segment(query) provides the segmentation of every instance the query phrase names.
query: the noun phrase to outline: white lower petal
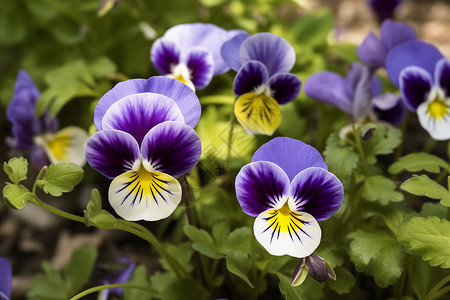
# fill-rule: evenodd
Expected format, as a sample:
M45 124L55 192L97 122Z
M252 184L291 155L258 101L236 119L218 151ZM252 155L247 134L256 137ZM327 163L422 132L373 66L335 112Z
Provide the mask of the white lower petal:
M273 209L262 212L256 219L254 225L254 233L257 240L270 254L278 256L284 255L288 255L299 258L306 257L313 253L315 249L319 246L321 238L321 230L317 222L313 216L307 213L290 211L287 205L280 209Z
M436 114L430 113L430 102L425 102L419 105L416 112L417 112L418 118L421 125L430 135L434 139L439 141L444 140L450 139L450 100L445 100L441 102L447 107L447 109L443 108L441 115L436 116Z
M154 221L166 218L172 214L182 199L182 191L181 186L177 180L171 176L160 172L154 171L150 172L142 168L138 171L131 171L123 173L114 179L111 184L109 190L109 200L111 205L119 216L126 220L133 221L141 220Z

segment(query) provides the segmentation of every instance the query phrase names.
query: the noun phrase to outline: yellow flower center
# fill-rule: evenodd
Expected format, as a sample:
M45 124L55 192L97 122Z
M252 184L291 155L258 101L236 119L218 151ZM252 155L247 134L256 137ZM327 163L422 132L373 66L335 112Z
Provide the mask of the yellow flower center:
M292 239L297 233L295 232L299 230L304 231L300 228L302 228L305 221L302 220L301 214L295 212L290 210L288 203L287 202L279 209L274 209L269 212L270 216L265 220L270 222L270 225L268 227L272 229L274 233L276 233L279 235L280 232L289 233Z
M445 102L441 99L437 97L428 104L428 112L431 117L435 119L440 119L447 115L449 111L449 108Z

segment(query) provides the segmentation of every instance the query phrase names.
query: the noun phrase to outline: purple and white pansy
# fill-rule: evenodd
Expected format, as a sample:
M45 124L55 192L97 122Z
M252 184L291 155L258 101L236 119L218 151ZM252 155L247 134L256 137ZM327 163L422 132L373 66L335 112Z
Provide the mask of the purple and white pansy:
M251 36L247 33L241 33L224 43L221 49L223 59L237 74L233 83L233 91L239 97L235 104L234 110L236 118L248 134L259 134L272 135L281 123L281 112L279 105L285 104L295 99L300 92L301 82L298 77L293 74L289 73L295 64L295 50L287 41L280 37L270 33L259 33Z
M321 242L321 230L317 221L326 220L337 212L342 203L344 193L342 184L336 176L328 171L325 163L319 152L314 148L300 141L285 137L279 137L273 139L259 148L255 153L250 163L242 167L236 178L236 195L243 212L256 218L254 225L254 233L257 240L270 254L278 256L287 255L300 258L310 256Z
M405 114L405 108L400 96L389 93L382 94L382 87L381 83L377 78L373 76L368 67L361 64L355 61L352 65L346 77L344 78L338 74L328 71L320 72L309 77L305 83L305 92L308 96L330 104L340 109L351 116L354 122L361 123L368 121L384 121L394 125L399 125Z
M155 68L161 75L165 75L183 82L193 89L203 89L209 84L213 76L227 72L229 68L223 60L220 53L220 49L223 43L242 31L237 30L227 31L213 24L196 23L177 25L171 28L160 38L156 40L152 46L150 58Z
M201 142L193 127L197 124L201 109L198 99L193 91L181 82L170 78L160 76L153 77L146 81L139 79L118 84L99 101L100 108L95 111L96 125L99 130L89 139L86 149L86 157L89 164L102 175L113 180L109 189L109 202L119 215L128 221L143 220L153 221L168 217L175 209L181 200L181 184L174 178L188 173L197 163L201 154ZM150 88L154 92L144 92Z
M450 139L450 61L441 54L438 49L431 45L421 41L412 41L401 45L392 50L389 54L386 60L386 67L389 77L394 84L399 87L404 101L407 107L412 111L417 113L420 124L430 135L434 140L446 140Z
M17 151L27 151L32 164L39 168L51 163L64 162L70 162L81 166L85 164L84 149L88 136L87 132L82 128L74 126L69 126L58 131L59 126L57 118L52 118L48 112L44 112L38 119L35 115L35 107L37 102L40 97L40 93L32 79L26 71L21 70L18 74L13 96L7 110L7 118L12 124L12 129L13 137L6 140L8 145L13 149Z

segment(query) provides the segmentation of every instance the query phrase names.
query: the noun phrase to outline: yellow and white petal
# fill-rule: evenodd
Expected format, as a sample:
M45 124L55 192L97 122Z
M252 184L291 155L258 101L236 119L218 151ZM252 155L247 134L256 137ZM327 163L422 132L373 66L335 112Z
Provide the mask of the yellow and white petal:
M83 166L86 162L85 153L85 149L88 138L87 132L83 128L71 126L64 128L54 134L48 134L35 140L36 142L42 145L51 163L68 162Z
M430 135L434 139L439 141L444 140L450 139L450 100L443 100L439 97L437 97L433 100L429 101L423 103L418 106L417 111L418 118L421 125Z
M126 220L133 221L141 220L154 221L166 218L171 215L182 199L182 191L181 186L177 180L173 177L164 173L155 171L149 172L142 167L137 171L129 171L122 174L115 178L112 182L109 189L109 200L111 205L119 216Z
M255 134L259 134L272 135L281 123L281 111L278 103L274 98L263 94L247 93L240 96L236 102L234 108L235 115L240 124L244 127L245 131L250 135Z
M317 222L313 216L307 213L301 212L291 211L287 203L282 208L278 209L273 209L267 210L258 215L254 224L254 234L259 243L271 254L276 256L287 255L299 258L306 257L313 253L320 243L321 237L321 230Z

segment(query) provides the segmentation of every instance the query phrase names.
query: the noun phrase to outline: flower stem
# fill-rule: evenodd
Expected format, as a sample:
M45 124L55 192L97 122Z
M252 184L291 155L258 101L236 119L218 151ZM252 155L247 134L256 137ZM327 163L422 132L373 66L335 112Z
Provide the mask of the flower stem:
M124 284L111 284L109 285L104 285L98 286L91 288L79 293L70 299L71 300L77 300L82 298L83 297L88 295L102 290L116 288L120 288L137 289L146 291L152 294L156 294L157 292L156 290L146 287L136 285Z
M443 286L449 282L450 282L450 275L448 275L436 284L428 293L425 297L424 300L431 300L435 299L439 296L441 296L444 294L440 294L445 290L444 295L447 291L448 293L448 287L445 288L440 291L439 291Z
M352 132L354 136L356 144L356 147L361 159L364 175L368 175L369 166L368 165L364 151L362 145L360 136L357 133L356 128L354 123L352 123Z

